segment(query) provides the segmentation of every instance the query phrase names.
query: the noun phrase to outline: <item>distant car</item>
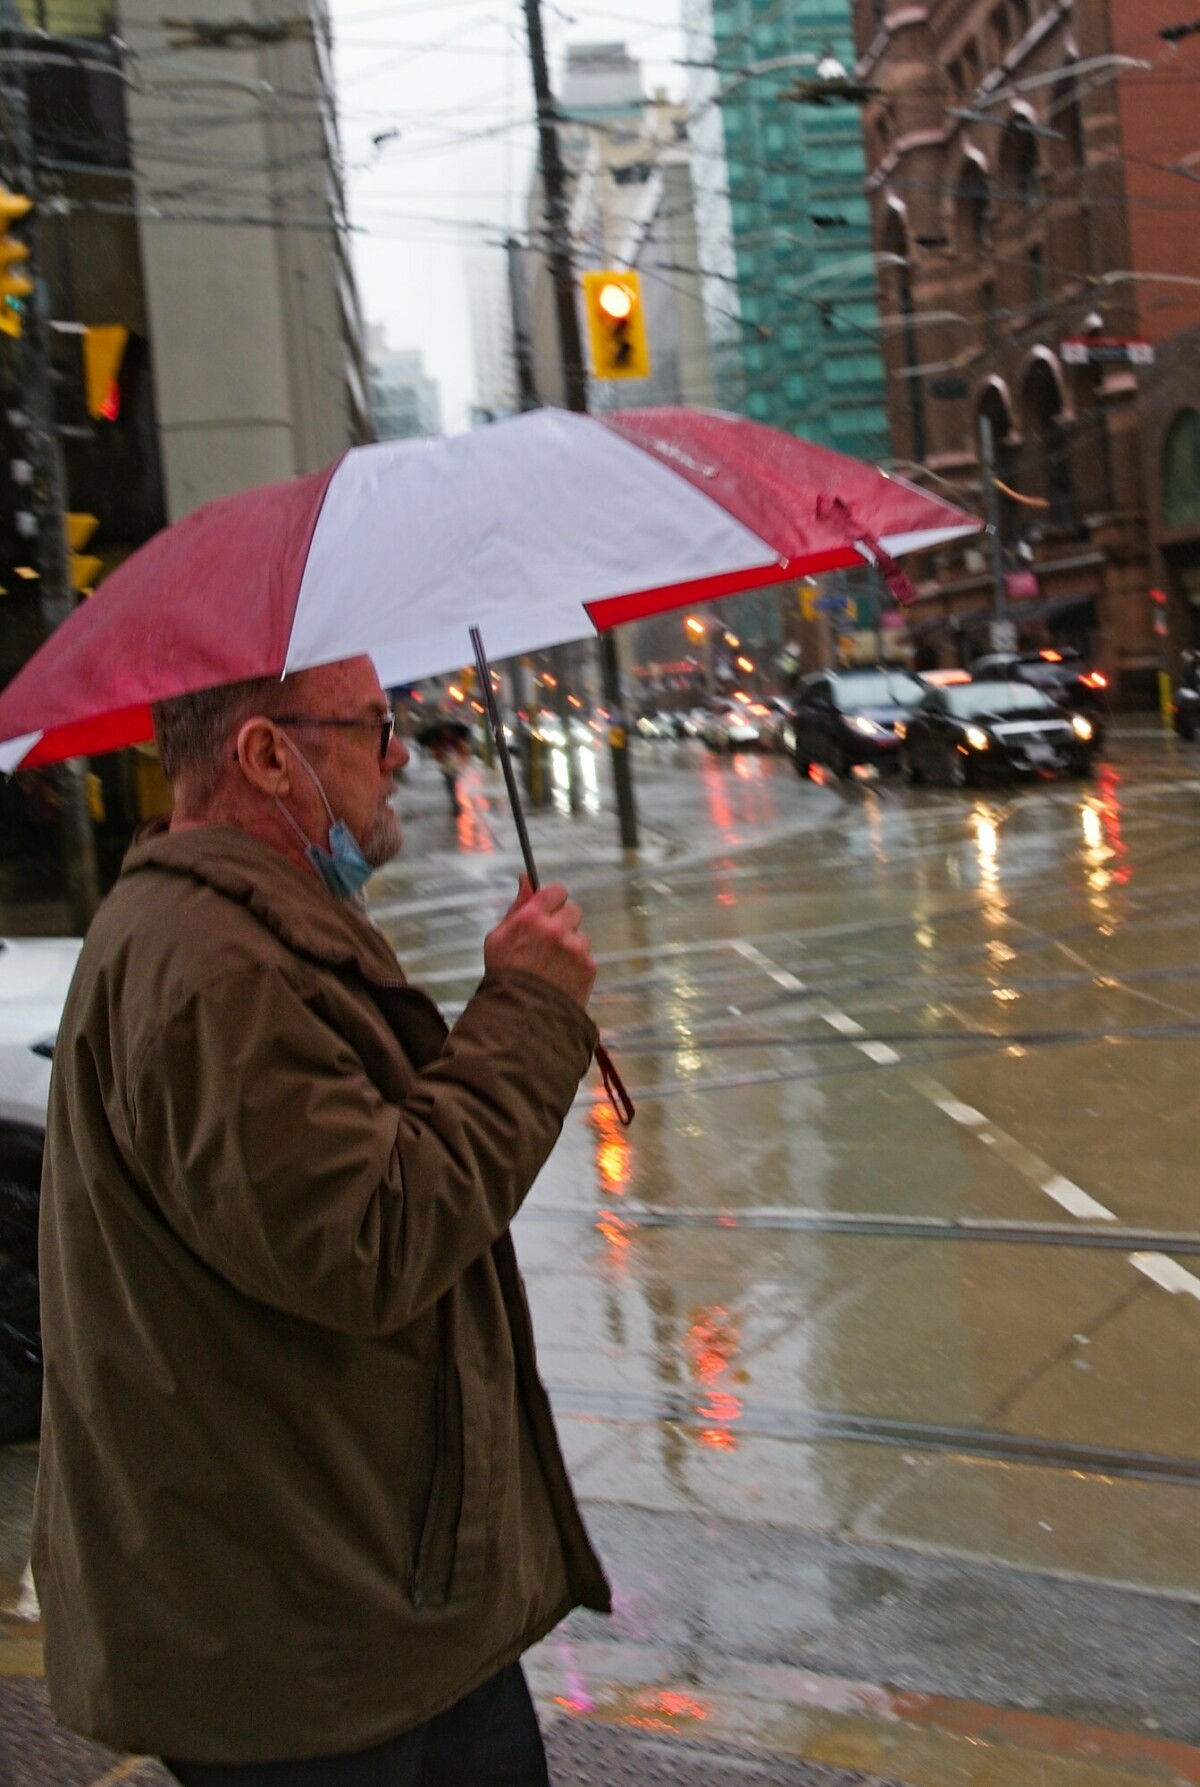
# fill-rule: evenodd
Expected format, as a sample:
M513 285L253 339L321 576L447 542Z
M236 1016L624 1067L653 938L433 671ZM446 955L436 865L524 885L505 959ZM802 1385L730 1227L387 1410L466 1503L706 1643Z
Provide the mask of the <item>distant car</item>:
M749 711L750 704L730 700L721 702L710 711L702 735L706 743L715 751L728 751L758 747L761 741L760 727Z
M673 725L666 716L655 712L647 712L637 718L634 727L637 736L644 739L657 741L674 738L675 732Z
M971 678L975 681L1025 682L1044 691L1067 711L1084 714L1092 721L1098 742L1103 742L1108 720L1108 681L1103 673L1090 666L1076 649L1066 647L984 655L971 665Z
M793 758L798 774L807 775L813 763L823 764L840 776L848 776L855 765L871 763L882 766L897 763L901 737L897 728L926 693L926 686L907 670L887 667L867 667L814 673L801 686L793 717L794 744Z
M52 1055L63 1006L81 945L78 939L0 940L0 1444L34 1437L39 1426L42 1370L37 1274L38 1205Z
M970 786L991 775L1090 774L1098 743L1096 728L1088 715L1065 713L1050 694L1024 682L973 681L929 690L906 722L902 746L902 767L909 782L937 779L955 786Z

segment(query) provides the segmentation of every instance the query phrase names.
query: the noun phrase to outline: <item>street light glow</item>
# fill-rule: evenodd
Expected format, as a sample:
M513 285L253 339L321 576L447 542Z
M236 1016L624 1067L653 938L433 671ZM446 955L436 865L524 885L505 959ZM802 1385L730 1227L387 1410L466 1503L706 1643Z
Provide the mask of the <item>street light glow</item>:
M695 616L689 616L685 622L686 629L691 636L698 639L704 636L705 626L704 621Z
M753 672L754 666L753 661L744 656L739 656L736 661L738 668L747 673Z

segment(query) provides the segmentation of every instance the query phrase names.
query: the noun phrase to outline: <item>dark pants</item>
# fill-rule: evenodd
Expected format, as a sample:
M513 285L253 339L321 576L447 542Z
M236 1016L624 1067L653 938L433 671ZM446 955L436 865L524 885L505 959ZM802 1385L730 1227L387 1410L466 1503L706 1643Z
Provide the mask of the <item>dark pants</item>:
M185 1787L549 1787L546 1761L540 1730L520 1665L513 1663L439 1716L385 1744L352 1754L317 1759L224 1766L166 1760L166 1766Z

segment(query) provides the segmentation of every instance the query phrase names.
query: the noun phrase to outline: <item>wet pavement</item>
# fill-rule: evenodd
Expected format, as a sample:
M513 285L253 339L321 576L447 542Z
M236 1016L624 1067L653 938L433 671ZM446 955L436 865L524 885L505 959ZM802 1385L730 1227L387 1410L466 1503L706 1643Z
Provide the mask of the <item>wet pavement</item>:
M779 758L715 758L698 745L643 747L637 759L645 848L624 859L609 811L537 814L531 823L545 878L564 877L582 900L601 968L594 1011L639 1108L627 1133L590 1082L515 1228L548 1380L575 1480L618 1591L614 1620L575 1616L530 1657L531 1676L558 1745L573 1735L575 1779L620 1779L620 1752L648 1783L663 1749L696 1782L700 1743L731 1780L753 1780L745 1756L797 1759L917 1783L1200 1781L1200 1190L1193 1167L1200 1135L1200 754L1139 725L1118 726L1095 779L958 793L869 780L804 782ZM480 938L510 898L519 858L495 779L475 770L457 823L432 768L415 763L400 797L407 853L372 886L374 908L411 974L453 1010L478 978ZM34 1451L0 1453L0 1601L18 1607ZM0 1638L0 1672L16 1685L37 1674L37 1622L9 1613ZM603 763L583 781L593 807L606 800Z

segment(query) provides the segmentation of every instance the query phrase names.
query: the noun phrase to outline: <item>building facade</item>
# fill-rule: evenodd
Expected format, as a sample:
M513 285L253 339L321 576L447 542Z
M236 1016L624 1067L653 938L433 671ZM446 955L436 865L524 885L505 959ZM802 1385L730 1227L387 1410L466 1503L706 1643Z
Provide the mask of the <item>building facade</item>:
M850 0L799 0L782 8L771 0L685 0L684 19L691 74L689 105L700 253L722 405L858 457L874 460L888 452L886 393L878 339L870 212L863 190L865 164L858 110L852 103L808 104L786 97L799 77L813 76L829 56L854 63Z
M1175 22L1175 8L1161 0L856 0L857 75L877 91L863 111L893 453L901 468L986 508L986 435L992 444L1001 548L999 576L979 542L937 554L919 566L914 630L941 658L969 660L996 638L1043 645L1074 644L1098 656L1119 701L1142 702L1153 689L1159 654L1152 620L1150 544L1138 401L1148 352L1200 319L1196 185L1180 162L1195 139L1187 100L1200 67L1196 39L1171 48L1158 33Z
M367 349L373 420L376 438L386 440L434 436L442 433L441 387L425 371L422 351L418 349L392 349L387 347L383 327L367 326Z
M0 517L0 681L9 680L74 602L164 524L237 489L319 468L371 431L357 299L346 250L327 18L318 0L291 18L259 25L225 3L171 28L142 0L2 0L0 27L19 54L6 58L0 108L0 172L37 200L29 221L40 306L49 320L44 363L31 322L21 338L0 335L0 460L9 470ZM0 820L8 847L0 864L0 906L5 924L54 929L79 920L81 848L64 842L62 778L34 772L0 788ZM114 874L133 827L166 793L153 760L125 752L91 764L87 784L101 886ZM30 469L30 444L52 429L61 453L63 507L89 538L72 562L73 591L55 591L44 529L60 525ZM114 341L105 391L88 394L88 330Z

